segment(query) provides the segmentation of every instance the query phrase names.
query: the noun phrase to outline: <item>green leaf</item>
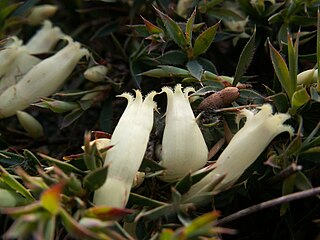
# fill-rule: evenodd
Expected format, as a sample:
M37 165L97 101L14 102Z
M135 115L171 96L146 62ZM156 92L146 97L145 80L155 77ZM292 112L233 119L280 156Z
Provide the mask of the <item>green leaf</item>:
M150 35L151 34L158 34L163 33L163 30L150 22L141 16L142 20L143 20L146 27Z
M60 183L57 184L52 186L48 189L43 192L41 196L40 201L43 207L53 215L57 215L59 211L60 203L60 196L63 188L65 184L60 182Z
M161 206L166 205L166 203L155 200L138 194L132 192L130 193L129 202L135 204L136 204L140 206L147 207L157 207Z
M134 210L122 208L117 208L105 206L95 206L97 207L92 207L88 209L84 212L84 216L86 217L95 218L106 221L114 220L118 220L122 219L126 215L134 213Z
M26 159L27 159L34 163L36 166L41 167L41 163L37 157L30 151L28 149L24 149L24 152L23 153Z
M242 51L239 59L238 62L232 85L235 86L241 79L241 78L247 70L251 62L254 55L255 49L255 40L256 32L255 29L252 35Z
M180 50L172 50L164 53L160 56L155 59L160 62L160 64L180 65L182 65L187 59L186 54Z
M188 192L192 185L192 180L190 172L189 174L188 174L176 183L175 188L180 194L184 194L184 193Z
M292 103L291 103L293 110L296 110L305 104L310 101L310 97L306 89L307 88L303 88L299 90L295 91L292 97Z
M213 212L206 213L200 216L195 219L186 227L185 228L183 232L187 239L194 239L198 236L200 236L204 234L209 233L210 230L213 226L214 221L216 221L219 216L219 213L216 211L211 211Z
M293 44L292 38L288 32L288 55L289 67L289 71L291 83L293 89L296 90L297 83L298 65L298 56L299 38L299 31L294 45Z
M21 165L23 164L25 160L24 157L18 154L13 153L9 152L3 151L0 150L0 164L7 166Z
M217 30L218 27L220 23L218 23L210 27L201 33L196 39L194 44L193 53L193 57L195 58L200 55L206 52L212 43L215 37Z
M142 172L155 172L167 169L161 165L153 160L146 158L144 158L140 167L139 166L139 171Z
M192 37L193 27L195 19L196 13L196 7L193 12L187 22L186 27L185 33L186 37L187 46L188 48L192 48Z
M266 102L266 98L263 96L258 92L252 89L240 89L240 94L238 98L236 99L237 103L240 103L244 105L249 104L262 104Z
M189 62L188 60L187 66L186 64L188 71L189 69L190 74L194 77L199 81L201 81L202 76L203 72L203 68L199 63L197 60L190 60Z
M182 49L186 49L185 48L187 44L185 36L182 30L176 22L167 15L163 13L159 10L156 7L155 9L156 11L162 20L164 24L168 34L173 41Z
M67 172L70 172L80 174L82 175L86 173L85 172L72 165L68 163L51 157L41 153L38 153L38 155L44 159L46 161L47 161L52 164L55 165L63 170Z
M10 186L11 188L19 193L26 198L29 202L35 201L35 200L31 193L20 183L10 174L0 165L0 176L3 182Z
M148 211L140 213L137 217L142 218L149 220L155 220L161 218L161 217L169 215L175 212L172 204L166 204Z
M87 190L94 191L99 188L103 185L107 178L108 168L108 166L104 166L104 167L99 168L92 171L84 177L83 181L83 185Z
M305 174L303 172L299 171L296 174L295 185L297 188L298 189L302 191L305 190L311 189L313 188L312 184Z
M293 174L284 180L282 188L282 196L284 196L292 193L294 189L295 180L296 176L296 174ZM286 202L281 205L280 211L280 215L283 216L287 211L289 207L289 202Z
M134 84L137 88L140 88L140 84L142 80L142 78L140 74L141 72L141 66L140 62L133 59L130 59L129 64L131 74Z
M271 43L269 41L270 53L270 54L273 66L276 74L282 86L288 95L290 100L292 99L292 96L295 91L295 85L297 84L292 84L288 68L285 62L285 61L277 50L273 47Z
M160 66L160 68L147 71L140 74L141 75L152 77L160 78L165 77L180 77L182 78L190 76L190 74L188 70L183 69L176 67L170 66L164 65L166 66Z
M281 93L276 94L270 97L273 101L275 105L278 112L282 112L283 113L287 112L288 108L289 108L289 104L288 99L286 95L286 94L281 92Z
M84 110L80 108L77 108L73 110L65 116L64 117L60 127L61 129L65 128L69 126L79 118L81 117L84 112Z

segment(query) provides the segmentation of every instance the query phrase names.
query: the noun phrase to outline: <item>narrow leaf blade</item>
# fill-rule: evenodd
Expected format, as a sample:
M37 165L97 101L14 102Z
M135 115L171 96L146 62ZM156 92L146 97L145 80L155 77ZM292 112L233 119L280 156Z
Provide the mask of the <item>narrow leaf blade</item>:
M244 48L241 54L237 65L235 74L233 82L233 86L237 86L236 85L244 74L248 68L251 62L254 55L255 49L255 40L256 32L255 30L247 43Z

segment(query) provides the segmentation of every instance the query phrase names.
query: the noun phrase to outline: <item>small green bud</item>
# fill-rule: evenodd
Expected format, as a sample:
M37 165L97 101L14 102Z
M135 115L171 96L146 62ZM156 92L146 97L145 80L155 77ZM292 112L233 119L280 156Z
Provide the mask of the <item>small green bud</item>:
M39 122L38 120L37 120L31 115L26 112L21 111L17 111L17 116L20 123L24 129L25 129L29 136L30 136L33 138L39 138L43 136L44 135L44 131L42 126Z

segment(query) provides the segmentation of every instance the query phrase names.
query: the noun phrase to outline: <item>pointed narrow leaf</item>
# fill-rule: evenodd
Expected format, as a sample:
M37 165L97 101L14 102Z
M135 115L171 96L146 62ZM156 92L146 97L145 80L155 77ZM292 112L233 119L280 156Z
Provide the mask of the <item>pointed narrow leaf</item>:
M184 194L185 193L190 189L192 185L192 180L190 172L189 174L188 174L180 180L179 180L175 186L175 188L180 194Z
M20 183L11 175L0 165L0 177L1 177L3 182L10 186L11 188L19 193L23 196L29 201L33 201L35 200L31 193Z
M54 215L58 214L59 210L60 202L60 196L63 188L65 184L62 182L52 186L48 189L43 192L41 196L40 201L43 207L53 215Z
M187 46L191 48L192 46L192 37L193 27L195 19L196 13L196 7L188 20L186 25L186 29L185 33L186 37Z
M150 35L151 34L156 34L163 33L163 30L150 22L141 16L141 17L144 22L147 29Z
M182 49L186 49L185 48L187 44L186 39L182 30L176 22L167 15L163 13L159 10L156 7L155 9L156 11L162 20L164 24L168 34L173 41Z
M134 210L123 208L116 208L104 206L97 206L88 209L84 212L84 216L87 217L93 218L97 218L101 220L107 221L114 220L119 220L125 216L130 214L134 213Z
M65 171L70 172L76 173L79 174L85 174L85 172L72 165L68 163L51 157L41 153L38 153L38 155L44 159L44 160L49 162L54 165L55 165Z
M297 83L298 65L298 55L299 37L299 31L294 45L290 33L288 33L288 53L289 69L290 79L292 87L295 91Z
M203 68L199 63L197 60L189 60L187 64L187 68L192 76L196 78L199 81L201 81L202 76L203 72Z
M186 77L190 76L190 75L189 71L176 67L170 66L164 65L166 66L160 66L160 69L154 69L141 73L141 75L152 77L160 78L163 77Z
M285 61L277 50L273 47L271 43L269 41L270 50L270 54L273 66L276 74L282 86L286 92L289 97L290 100L295 90L295 89L291 82L290 77L289 71Z
M215 37L219 23L216 24L210 27L201 33L196 39L194 44L193 53L193 57L195 58L200 55L206 52L212 43Z
M197 232L202 230L202 231L206 232L211 228L212 228L213 223L219 216L220 215L219 212L215 211L214 211L202 215L191 222L191 224L186 227L185 228L183 232L187 237L191 239L193 235Z
M255 39L256 31L254 31L252 35L242 51L242 52L238 61L238 62L232 85L235 86L239 82L241 78L247 70L251 62L254 55L255 49Z
M165 205L166 203L155 200L135 193L133 193L131 191L130 195L129 202L135 204L145 207L146 206L153 207L157 207Z
M91 191L94 191L99 188L103 185L107 177L108 170L108 166L104 166L104 167L99 168L92 171L84 177L83 182L83 186L87 189Z

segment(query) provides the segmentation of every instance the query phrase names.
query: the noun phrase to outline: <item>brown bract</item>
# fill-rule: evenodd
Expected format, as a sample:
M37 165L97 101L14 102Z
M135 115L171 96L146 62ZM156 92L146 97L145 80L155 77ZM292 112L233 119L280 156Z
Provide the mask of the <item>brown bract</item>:
M198 107L199 110L204 110L217 109L225 106L228 105L237 99L239 96L240 95L239 90L237 87L227 87L223 89L222 90L210 95L201 102Z

